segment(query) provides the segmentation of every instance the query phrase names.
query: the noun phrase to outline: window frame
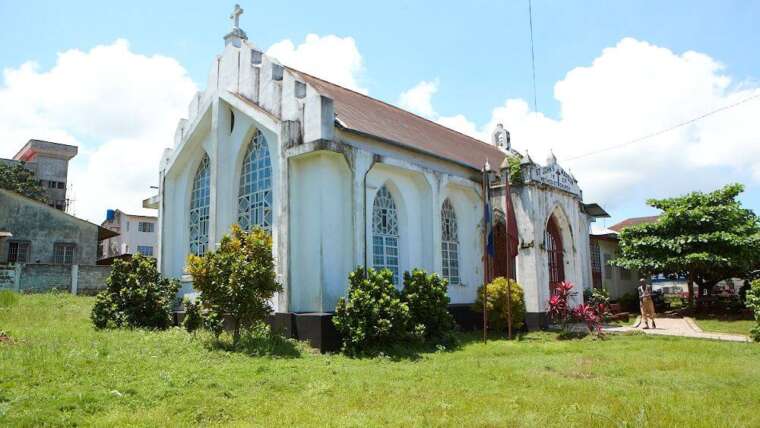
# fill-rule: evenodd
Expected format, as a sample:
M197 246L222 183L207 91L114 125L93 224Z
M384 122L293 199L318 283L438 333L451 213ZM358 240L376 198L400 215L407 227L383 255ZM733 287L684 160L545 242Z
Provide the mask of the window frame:
M237 221L242 230L250 230L257 225L271 233L273 226L273 169L267 139L259 129L255 133L248 144L240 168L240 177L238 189L237 208Z
M66 242L55 242L53 250L53 264L62 265L73 265L75 260L76 255L77 247L76 243ZM59 255L59 250L62 252Z
M211 167L208 155L204 153L203 157L200 162L193 177L190 198L190 203L188 209L188 248L191 254L200 256L204 254L208 248L209 242L210 206L210 194L211 190L210 179L210 171Z
M28 263L31 258L31 242L27 240L9 240L8 245L8 250L6 259L8 264ZM12 246L15 246L15 258L11 261L12 251ZM24 254L24 261L19 261L19 255ZM23 253L20 249L24 248Z
M372 235L373 257L373 268L377 270L388 269L393 273L393 283L398 286L400 275L400 243L399 210L391 192L388 189L384 184L377 192L373 201L372 216Z
M154 255L154 250L153 246L147 245L138 245L136 249L136 252L144 256L151 257L155 256ZM144 251L149 248L149 251Z
M446 198L442 204L441 209L441 255L442 259L441 268L441 276L446 279L450 285L461 285L461 275L459 259L460 255L459 247L458 228L458 222L455 210L449 198Z

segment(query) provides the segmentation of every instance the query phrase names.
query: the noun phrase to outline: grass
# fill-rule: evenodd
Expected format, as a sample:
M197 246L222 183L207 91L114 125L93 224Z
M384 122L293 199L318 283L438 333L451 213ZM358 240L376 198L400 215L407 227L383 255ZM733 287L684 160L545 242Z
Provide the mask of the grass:
M755 321L747 317L715 316L717 315L698 315L694 318L697 324L704 332L710 332L736 334L749 335L751 330L755 325Z
M94 331L88 320L93 298L46 294L25 296L0 309L0 327L13 337L13 343L0 343L0 426L79 425L116 426L211 426L290 425L375 426L380 425L527 426L760 426L757 399L760 395L760 349L759 345L640 335L615 336L605 340L556 340L556 334L532 333L517 341L496 340L484 345L473 335L462 335L463 346L455 351L421 353L418 359L402 358L351 359L338 355L319 355L291 342L263 346L270 356L259 356L262 346L251 342L252 352L232 352L178 329L161 332L137 331Z

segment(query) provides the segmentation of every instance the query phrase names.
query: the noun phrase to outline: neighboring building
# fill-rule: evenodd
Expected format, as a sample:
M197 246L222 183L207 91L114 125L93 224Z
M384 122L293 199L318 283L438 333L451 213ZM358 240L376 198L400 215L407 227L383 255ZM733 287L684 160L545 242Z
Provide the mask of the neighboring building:
M68 177L68 163L78 153L78 148L75 146L33 139L27 142L12 159L0 159L4 163L10 165L21 163L39 179L41 186L45 189L48 205L62 211L66 211L70 202L67 197Z
M503 188L493 192L492 206L496 208L497 273L511 266L525 292L528 325L535 327L542 324L552 285L564 280L576 283L579 292L573 302L579 303L582 289L591 286L589 227L596 216L607 216L596 204L584 204L578 182L558 165L552 154L544 167L511 149L508 133L500 126L494 135L495 145L479 141L383 102L277 63L247 40L244 32L236 27L226 36L224 52L214 60L205 92L196 94L189 108L189 118L178 122L174 147L166 150L160 164L159 197L144 201L145 206L159 206L159 266L164 275L183 279L183 293L192 293L192 278L184 274L187 254L201 254L214 246L235 222L246 228L258 225L272 232L278 279L285 288L272 302L279 318L301 320L328 317L347 288L347 274L358 265L391 269L399 288L403 271L418 267L441 274L448 280L451 303L469 309L484 278L484 208L481 169L486 161L506 175L506 154L520 158L524 184L513 187L506 207ZM511 261L506 259L507 234L515 236ZM500 220L506 211L509 221Z
M640 278L638 271L625 269L613 265L609 263L617 257L619 242L618 232L610 229L596 228L592 228L590 239L591 259L593 286L596 288L603 288L608 291L612 299L617 299L627 293L637 293L638 282Z
M107 210L106 220L101 223L101 227L113 231L119 235L102 241L99 256L100 260L139 253L146 256L155 256L157 249L157 217L149 216L128 214L120 210Z
M621 232L625 228L631 226L642 224L653 223L659 219L659 215L655 216L637 217L626 219L614 225L609 227L609 229L615 232Z
M11 271L14 281L0 283L0 288L14 288L18 291L42 291L52 288L60 288L76 290L101 288L108 273L108 268L96 266L98 242L115 234L94 224L75 217L11 191L0 189L0 231L5 232L6 238L0 240L0 263L4 271Z

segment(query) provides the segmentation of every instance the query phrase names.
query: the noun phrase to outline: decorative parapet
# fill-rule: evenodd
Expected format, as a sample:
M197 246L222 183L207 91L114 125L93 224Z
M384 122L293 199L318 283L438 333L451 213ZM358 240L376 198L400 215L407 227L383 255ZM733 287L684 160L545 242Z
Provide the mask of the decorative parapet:
M582 191L579 186L576 179L555 162L550 162L547 166L542 166L534 163L524 164L521 167L523 181L527 184L534 183L538 183L553 187L571 194L582 200Z

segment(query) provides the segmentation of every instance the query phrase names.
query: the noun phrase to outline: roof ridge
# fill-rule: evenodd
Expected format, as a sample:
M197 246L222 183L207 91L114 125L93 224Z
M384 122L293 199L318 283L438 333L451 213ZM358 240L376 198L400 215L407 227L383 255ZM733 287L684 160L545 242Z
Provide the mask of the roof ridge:
M388 102L370 96L324 79L288 66L283 66L290 70L310 77L320 81L337 87L343 90L348 91L366 98L383 104L391 108L402 112L423 120L448 131L462 136L470 140L500 151L497 147L491 144L473 137L429 119L394 105Z

